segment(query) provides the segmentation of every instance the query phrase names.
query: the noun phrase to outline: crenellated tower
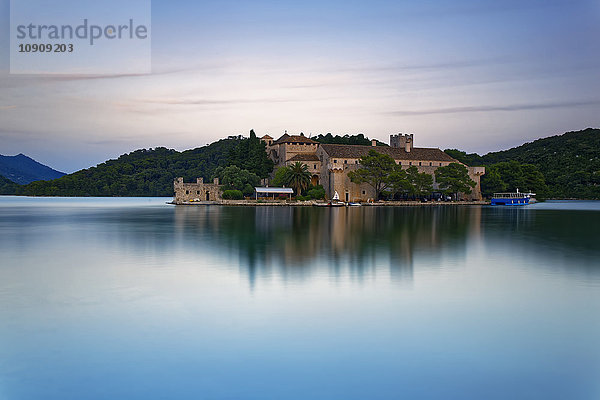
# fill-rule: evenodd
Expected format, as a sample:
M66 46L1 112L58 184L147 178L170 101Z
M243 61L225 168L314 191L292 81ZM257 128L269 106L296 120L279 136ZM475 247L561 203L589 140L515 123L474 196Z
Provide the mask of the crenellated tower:
M413 147L413 134L404 134L400 133L395 135L390 135L390 146L393 148L403 148L406 152L410 152Z

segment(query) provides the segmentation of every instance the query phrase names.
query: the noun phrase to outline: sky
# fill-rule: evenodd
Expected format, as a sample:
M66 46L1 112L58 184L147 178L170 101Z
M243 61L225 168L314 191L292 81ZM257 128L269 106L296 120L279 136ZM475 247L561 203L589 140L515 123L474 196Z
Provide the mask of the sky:
M425 1L230 1L152 0L151 44L151 74L61 75L10 75L10 23L9 0L0 1L0 155L25 154L67 174L137 149L161 146L182 150L202 146L229 135L248 134L250 129L276 138L285 133L363 134L387 142L391 133L414 133L416 147L456 148L481 154L516 146L539 138L600 125L600 0L489 1L485 0Z

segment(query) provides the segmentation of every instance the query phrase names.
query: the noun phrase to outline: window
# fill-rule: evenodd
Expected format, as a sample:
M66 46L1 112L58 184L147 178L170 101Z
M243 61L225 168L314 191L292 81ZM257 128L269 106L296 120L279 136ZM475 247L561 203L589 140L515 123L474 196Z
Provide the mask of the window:
M186 190L186 194L189 194L189 190Z
M317 165L315 163L313 167L315 169L317 169Z
M337 163L337 160L334 159L333 162L336 163Z
M358 164L358 160L355 160L355 164Z
M363 189L362 194L365 195L366 193L365 189L364 191Z
M439 166L442 166L442 163L439 163Z
M197 194L199 195L200 193L199 189L196 193Z
M422 162L419 162L419 166L422 166Z
M433 163L431 162L429 164L431 167Z
M347 160L344 160L344 164L347 164Z
M412 166L412 162L409 162L409 165Z

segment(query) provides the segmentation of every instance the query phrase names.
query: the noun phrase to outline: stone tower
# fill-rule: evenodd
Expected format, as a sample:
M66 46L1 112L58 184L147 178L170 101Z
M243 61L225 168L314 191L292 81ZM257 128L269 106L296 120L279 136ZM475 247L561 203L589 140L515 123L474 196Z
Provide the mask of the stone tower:
M404 134L400 133L395 135L390 135L390 146L393 148L404 148L406 152L410 152L413 147L413 134Z

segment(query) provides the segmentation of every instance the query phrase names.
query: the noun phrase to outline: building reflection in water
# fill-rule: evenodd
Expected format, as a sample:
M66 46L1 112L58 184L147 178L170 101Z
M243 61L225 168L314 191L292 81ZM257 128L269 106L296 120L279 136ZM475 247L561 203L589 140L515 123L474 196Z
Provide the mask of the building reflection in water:
M177 207L175 211L175 234L182 240L195 240L231 255L238 254L241 268L246 269L251 285L261 276L269 277L275 274L286 280L303 280L314 274L326 274L335 279L344 274L359 280L374 276L376 272L387 271L393 280L412 281L415 255L422 257L425 265L434 268L441 264L441 258L449 252L460 255L466 253L466 241L480 234L481 209L462 207L410 207L400 208L378 207L341 208L278 207Z

